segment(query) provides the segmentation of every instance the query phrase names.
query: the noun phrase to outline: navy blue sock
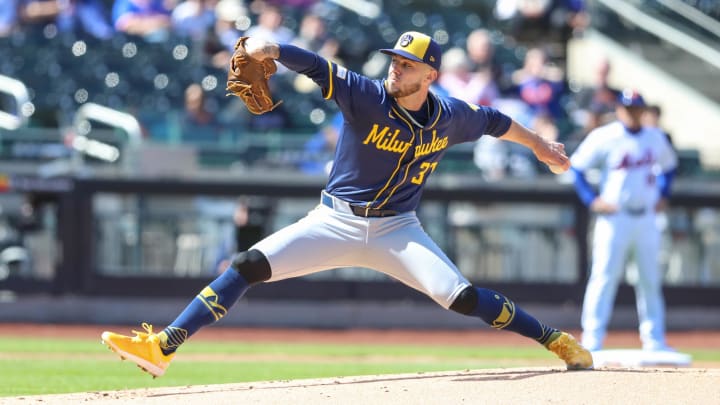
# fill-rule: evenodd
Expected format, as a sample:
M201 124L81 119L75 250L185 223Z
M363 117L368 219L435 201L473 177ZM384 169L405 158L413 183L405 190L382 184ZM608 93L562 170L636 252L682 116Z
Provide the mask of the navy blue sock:
M165 355L172 353L189 337L200 329L221 319L247 290L250 284L233 268L228 268L223 274L218 277L200 292L174 321L159 334L162 350Z
M504 329L512 331L533 339L544 345L548 343L549 338L556 332L560 332L557 329L549 327L515 305L511 300L499 293L488 289L482 288L474 287L477 293L478 299L477 305L469 315L481 318L492 327L498 329Z

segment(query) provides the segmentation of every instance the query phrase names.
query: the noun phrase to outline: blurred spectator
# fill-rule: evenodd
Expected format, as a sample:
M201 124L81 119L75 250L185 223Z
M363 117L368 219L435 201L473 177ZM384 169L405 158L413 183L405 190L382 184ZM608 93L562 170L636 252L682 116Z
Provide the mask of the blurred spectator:
M290 29L282 25L283 21L283 16L280 8L274 5L266 4L261 9L257 19L257 24L252 26L246 31L245 35L252 36L261 37L268 41L283 44L291 43L295 37L295 33Z
M483 178L487 181L498 181L505 178L507 165L507 151L505 146L502 141L492 137L482 136L475 144L473 158L475 164L481 172Z
M560 131L557 126L566 120L566 114L561 101L565 88L562 70L549 64L546 52L539 48L530 48L526 54L523 67L513 73L513 81L517 84L519 97L529 107L528 116L519 120L544 135L556 139Z
M498 20L509 22L509 32L521 42L530 43L538 43L554 37L563 43L567 42L572 36L582 33L589 24L589 16L585 9L584 0L498 0L495 4L495 15Z
M120 32L128 34L142 37L149 42L162 42L168 38L171 28L171 11L165 7L165 0L115 0L112 11L112 18L115 29Z
M574 116L582 116L582 124L577 127L568 137L565 141L566 150L570 153L580 144L587 134L595 128L607 124L615 118L614 112L607 112L603 106L597 103L593 103L586 109L581 109L577 108L573 113ZM576 120L576 124L580 121Z
M304 173L309 174L323 174L328 175L332 168L334 152L344 120L342 113L336 113L332 120L322 127L305 145L303 153L303 158L299 165L300 170Z
M307 9L316 4L319 0L253 0L251 7L253 10L261 8L268 4L279 7L288 7L297 9L298 8Z
M579 111L583 112L587 110L593 109L598 113L602 115L609 115L607 122L614 116L615 104L620 92L609 84L609 78L611 70L611 66L610 61L604 58L597 64L595 74L595 79L591 86L580 89L574 97ZM583 118L581 115L576 121L581 125L589 130L594 129L584 122Z
M437 81L440 86L446 91L449 96L462 99L464 87L466 82L469 77L469 61L466 54L461 48L453 47L442 54L442 63L439 76Z
M495 85L500 90L511 86L503 76L503 69L497 61L495 53L495 47L490 32L484 29L475 29L468 35L465 48L468 56L470 65L469 70L483 75L489 78Z
M303 16L297 36L293 39L292 43L302 48L315 52L328 59L339 63L338 58L339 44L337 40L328 34L325 21L320 16L310 13Z
M494 69L493 66L495 63L494 55L495 51L490 32L485 29L476 29L468 34L466 42L466 49L471 65L472 70L489 69Z
M60 32L73 32L79 34L86 33L100 39L109 39L113 34L113 30L108 21L101 0L19 0L18 14L23 26L44 26L51 23L55 24Z
M481 171L484 179L488 181L498 181L507 177L532 178L538 174L538 163L530 149L518 145L505 142L493 137L482 137L475 143L473 160L475 164ZM510 98L499 98L495 104L497 108L515 120L530 116L528 106L522 100ZM547 115L539 114L526 124L551 139L557 134L555 124Z
M589 132L598 127L606 124L615 119L615 105L620 92L609 84L609 78L611 70L611 63L604 57L596 66L594 81L591 85L578 89L573 97L576 106L572 110L572 121L579 128L568 138L566 146L569 150L573 150Z
M664 134L672 146L673 145L672 136L664 129L660 123L662 112L661 106L653 104L654 105L648 105L642 115L641 120L642 125L646 127L650 127L659 129Z
M180 36L188 37L197 42L203 41L208 33L215 23L215 8L218 0L185 0L174 8L171 14L172 27L174 32Z
M192 83L186 88L184 101L185 105L184 112L179 123L182 142L214 142L218 141L222 127L215 114L207 109L206 100L206 95L201 86L196 83Z
M316 52L327 59L342 65L343 61L339 59L338 55L339 49L339 42L328 34L325 22L321 17L314 13L310 13L303 16L300 25L298 35L293 39L292 43L302 48ZM295 75L292 79L294 89L301 93L308 93L315 92L318 88L317 84L304 75ZM287 73L286 69L280 65L279 68L280 73Z
M215 24L205 41L204 47L204 51L211 65L217 68L226 69L229 65L230 56L232 55L237 39L241 36L241 32L237 27L238 21L245 20L249 27L249 21L248 12L244 5L238 0L220 0L215 7Z
M475 164L481 171L483 178L488 181L498 181L508 177L523 178L533 178L537 175L538 169L535 159L529 149L522 146L501 141L493 137L481 137L475 145L473 158Z
M559 141L559 131L557 127L553 118L549 114L545 113L540 113L535 116L531 124L531 126L539 135L545 139L553 141Z
M4 37L9 36L15 27L17 23L17 0L4 0L0 2L0 37Z
M475 104L490 105L494 102L498 95L498 89L488 71L475 72L470 70L470 61L462 48L455 47L450 49L443 54L443 63L438 81L439 85L446 89L450 96Z
M303 16L299 28L297 37L292 42L296 45L314 52L318 52L322 47L327 39L327 33L325 24L320 16L311 13Z
M513 73L513 81L517 86L520 99L529 106L531 115L527 120L523 120L525 124L529 124L537 114L547 114L556 121L563 118L565 114L561 101L564 90L563 71L549 64L546 52L539 48L532 48L527 51L522 68L517 70Z
M58 27L60 31L72 31L76 33L85 32L99 39L108 39L113 36L114 30L109 21L104 5L101 0L69 0L71 5L71 12L61 14L58 19Z
M18 14L20 18L20 22L24 25L45 25L53 22L63 13L67 13L71 6L69 1L65 0L19 0L18 7Z

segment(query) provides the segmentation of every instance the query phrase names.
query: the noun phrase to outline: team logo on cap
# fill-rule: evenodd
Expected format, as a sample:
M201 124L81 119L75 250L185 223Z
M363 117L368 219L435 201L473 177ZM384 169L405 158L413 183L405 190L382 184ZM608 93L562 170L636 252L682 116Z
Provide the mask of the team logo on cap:
M400 38L399 45L403 47L408 47L413 40L413 39L412 35L408 34L405 34Z

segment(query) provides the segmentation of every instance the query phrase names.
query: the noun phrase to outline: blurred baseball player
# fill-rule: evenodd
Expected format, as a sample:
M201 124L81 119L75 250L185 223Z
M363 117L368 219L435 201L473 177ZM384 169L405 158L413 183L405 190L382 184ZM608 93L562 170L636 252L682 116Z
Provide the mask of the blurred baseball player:
M542 323L524 311L501 293L472 285L423 230L416 213L423 187L449 146L459 143L475 141L484 134L521 144L531 149L539 160L559 171L567 170L570 164L562 144L547 141L496 110L467 103L456 99L439 97L428 90L437 77L441 61L441 47L428 36L414 31L401 34L394 48L380 50L391 57L387 79L373 80L329 61L316 54L291 45L280 45L252 37L245 42L245 50L256 60L274 59L294 71L308 76L320 86L324 97L337 103L344 118L329 179L318 206L297 222L263 239L248 250L237 254L229 268L202 291L171 324L158 334L148 325L133 338L105 331L101 339L122 357L130 359L154 376L162 376L180 344L202 327L218 321L250 286L348 266L364 267L380 271L425 294L444 308L481 319L493 327L513 331L535 340L564 360L568 369L592 369L592 357L572 336Z
M667 350L665 338L665 316L661 277L658 260L661 233L656 223L656 212L665 209L677 163L677 157L666 136L656 128L644 127L639 122L646 106L642 96L630 89L620 93L616 109L617 120L590 132L571 157L572 169L575 176L575 187L580 198L596 215L592 247L592 268L584 299L582 314L582 344L591 351L602 349L618 286L630 251L634 251L639 277L635 286L639 321L639 334L645 350ZM602 169L602 179L598 195L586 179L586 172L593 168Z

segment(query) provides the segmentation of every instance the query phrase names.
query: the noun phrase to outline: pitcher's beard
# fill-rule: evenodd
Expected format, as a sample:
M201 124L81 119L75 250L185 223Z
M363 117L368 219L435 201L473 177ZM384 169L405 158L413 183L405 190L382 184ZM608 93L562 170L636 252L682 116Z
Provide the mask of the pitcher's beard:
M389 95L395 98L400 98L409 96L419 91L421 87L419 83L415 83L410 85L403 89L401 88L393 88L389 86L387 90Z

